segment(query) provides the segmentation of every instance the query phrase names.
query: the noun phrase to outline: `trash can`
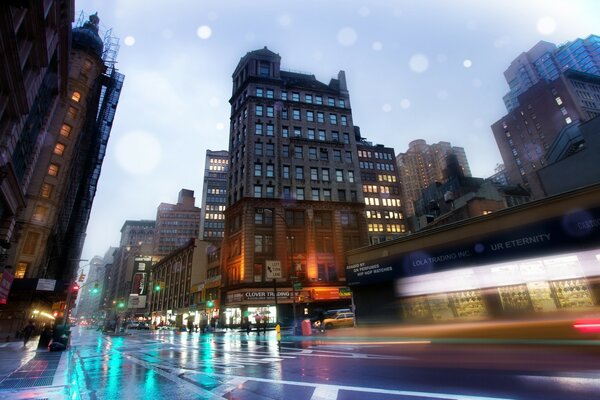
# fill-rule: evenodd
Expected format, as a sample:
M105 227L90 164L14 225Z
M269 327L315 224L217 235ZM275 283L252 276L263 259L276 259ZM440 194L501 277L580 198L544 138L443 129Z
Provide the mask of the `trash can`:
M304 319L306 320L303 320L301 325L302 329L302 335L305 336L309 336L312 334L312 330L311 323L309 319Z

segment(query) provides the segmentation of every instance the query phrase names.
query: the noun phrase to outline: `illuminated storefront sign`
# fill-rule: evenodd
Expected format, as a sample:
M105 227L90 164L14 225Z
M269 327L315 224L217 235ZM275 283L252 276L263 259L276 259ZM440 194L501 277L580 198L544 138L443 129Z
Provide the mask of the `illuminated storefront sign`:
M600 244L600 208L588 210L579 210L558 218L554 218L523 226L516 229L473 239L465 244L449 247L426 248L350 265L346 267L347 284L351 286L389 281L404 277L428 274L463 267L476 266L508 261L593 247Z

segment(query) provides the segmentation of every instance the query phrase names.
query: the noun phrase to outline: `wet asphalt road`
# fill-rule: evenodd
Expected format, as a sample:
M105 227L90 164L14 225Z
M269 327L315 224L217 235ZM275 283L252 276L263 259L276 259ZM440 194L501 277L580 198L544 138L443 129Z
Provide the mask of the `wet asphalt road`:
M71 365L73 385L82 399L230 399L249 400L267 399L330 400L380 399L384 400L433 399L495 400L500 399L600 399L600 347L589 347L444 344L398 341L375 342L356 338L312 337L308 338L284 336L279 345L274 332L268 332L266 336L233 331L210 334L136 331L125 337L109 337L92 330L78 328L73 332Z

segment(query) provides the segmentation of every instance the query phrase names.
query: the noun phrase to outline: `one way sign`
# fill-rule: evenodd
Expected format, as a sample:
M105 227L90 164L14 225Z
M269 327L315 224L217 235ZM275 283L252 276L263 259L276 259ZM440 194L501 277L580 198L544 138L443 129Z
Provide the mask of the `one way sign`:
M267 260L266 263L266 279L278 279L282 278L282 271L281 262L277 260Z

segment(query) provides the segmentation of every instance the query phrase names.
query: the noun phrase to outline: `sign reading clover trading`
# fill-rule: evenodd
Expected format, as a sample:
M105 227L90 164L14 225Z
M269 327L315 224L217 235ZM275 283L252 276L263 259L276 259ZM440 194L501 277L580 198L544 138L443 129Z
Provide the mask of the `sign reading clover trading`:
M266 279L278 279L282 278L282 273L281 262L276 260L267 260L266 263Z

